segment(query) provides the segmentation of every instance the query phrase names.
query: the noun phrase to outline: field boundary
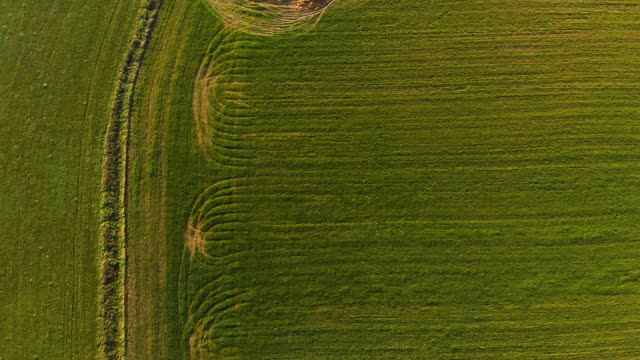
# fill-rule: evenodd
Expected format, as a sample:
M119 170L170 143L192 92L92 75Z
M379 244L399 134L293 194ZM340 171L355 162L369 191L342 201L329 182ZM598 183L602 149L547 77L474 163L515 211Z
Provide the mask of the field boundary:
M116 82L110 119L105 135L100 213L100 245L98 307L99 315L97 336L98 346L97 358L102 359L125 359L126 328L125 323L126 309L124 292L126 264L126 192L129 124L135 88L143 58L162 3L162 0L145 0L140 10L137 23L119 75Z

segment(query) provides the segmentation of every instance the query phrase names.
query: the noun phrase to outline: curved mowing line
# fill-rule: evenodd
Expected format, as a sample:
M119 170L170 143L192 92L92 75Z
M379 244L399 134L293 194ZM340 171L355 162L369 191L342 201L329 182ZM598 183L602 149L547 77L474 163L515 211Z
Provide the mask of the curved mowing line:
M234 282L229 276L239 265L245 249L245 243L240 239L244 234L242 227L245 222L245 207L247 203L238 198L237 190L247 187L246 178L237 181L233 178L219 181L204 190L194 203L185 234L185 245L180 282L180 287L185 295L181 305L186 321L182 335L186 358L202 358L215 353L234 353L239 351L212 332L219 322L220 317L234 311L244 302L241 295L246 292L234 286ZM205 266L208 270L207 276L214 276L204 283L192 283L189 277L192 264L201 269Z
M234 230L239 230L236 225L242 225L245 211L244 207L247 203L243 201L238 201L236 193L236 186L233 181L223 180L206 189L203 193L210 195L204 197L200 196L196 202L196 206L192 209L185 235L185 245L192 258L197 252L207 257L209 256L205 248L208 239L218 239L218 231L233 226ZM231 232L226 240L234 240ZM219 195L224 191L224 195ZM222 240L212 240L215 242Z
M145 0L139 14L139 25L134 31L115 89L110 121L107 126L104 148L102 183L100 242L101 248L100 266L99 299L98 350L97 359L116 360L125 359L125 319L126 313L124 291L126 228L126 192L129 124L134 92L144 54L162 2L161 0Z
M225 26L236 29L240 29L248 33L260 35L271 35L279 33L295 32L297 33L308 30L318 22L324 12L334 0L300 0L278 1L236 0L207 0L210 6L223 21Z
M216 33L202 62L196 76L192 102L198 144L209 160L214 162L221 166L239 169L246 168L252 157L250 143L245 141L246 135L251 129L249 123L252 118L251 108L248 102L248 97L243 90L249 83L243 79L243 69L238 69L236 65L247 61L241 57L242 52L256 47L255 42L243 39L241 34L234 32L229 33L223 28Z
M233 279L233 274L240 266L247 247L246 234L246 189L254 186L245 173L253 157L250 139L255 131L250 100L243 90L251 84L244 78L244 72L251 67L250 52L261 47L255 34L266 35L294 30L303 30L311 28L333 0L292 0L282 4L258 3L253 0L206 0L223 20L226 26L219 29L213 37L195 78L192 103L198 144L209 160L223 168L231 169L235 177L217 182L205 189L194 202L184 235L185 242L181 264L179 284L181 312L186 320L182 335L184 358L209 358L216 355L237 356L239 352L232 339L243 335L238 322L231 314L248 301L252 293L247 289L240 289ZM235 329L230 333L213 330L222 327L231 327ZM227 26L245 31L227 31ZM207 281L202 279L214 275Z

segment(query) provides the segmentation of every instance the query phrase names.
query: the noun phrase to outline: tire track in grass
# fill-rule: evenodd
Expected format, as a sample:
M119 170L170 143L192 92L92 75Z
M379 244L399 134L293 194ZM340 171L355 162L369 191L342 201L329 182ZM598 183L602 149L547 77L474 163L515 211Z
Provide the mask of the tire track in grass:
M245 231L243 227L245 223L246 203L242 201L240 190L247 186L245 179L226 179L213 184L202 193L194 203L185 235L185 244L180 283L186 298L182 306L187 318L182 335L186 357L198 359L210 354L224 354L228 356L237 356L239 350L222 338L214 329L220 326L219 321L223 315L227 315L246 302L250 292L233 285L233 272L240 266L239 262L246 248ZM202 281L190 279L189 275L194 271L191 266L198 269L206 269L207 280Z
M126 241L126 193L129 123L135 88L142 60L161 5L161 0L148 0L143 2L139 15L139 23L135 30L120 74L118 78L114 95L111 118L107 126L104 150L102 187L100 241L101 245L99 302L98 359L125 359L125 303L124 288Z
M257 43L239 32L221 28L213 38L196 76L193 93L193 111L198 145L209 161L232 174L230 178L218 181L203 191L194 203L185 232L185 240L180 273L181 311L187 318L182 335L184 357L198 359L213 355L229 357L239 357L239 349L234 346L234 337L242 336L242 331L232 314L251 296L250 291L235 286L233 272L237 270L246 247L244 227L245 223L246 203L239 192L251 184L245 174L253 156L252 147L247 137L253 131L251 109L244 89L250 84L243 76L243 53L257 47ZM228 337L230 327L234 336Z
M180 307L187 320L182 333L184 357L198 359L214 356L238 358L241 350L234 346L235 339L245 336L238 320L231 315L249 301L251 290L239 288L234 279L234 272L238 271L246 248L246 201L242 192L252 186L253 179L247 175L254 155L251 141L256 131L249 97L243 91L252 84L243 75L252 65L247 53L260 48L260 35L270 35L294 30L303 31L312 27L332 1L297 0L281 4L258 3L244 0L210 0L209 4L225 23L225 27L215 34L197 72L193 92L193 106L197 143L210 161L232 175L228 179L220 180L204 190L194 203L184 236L185 240L180 273Z

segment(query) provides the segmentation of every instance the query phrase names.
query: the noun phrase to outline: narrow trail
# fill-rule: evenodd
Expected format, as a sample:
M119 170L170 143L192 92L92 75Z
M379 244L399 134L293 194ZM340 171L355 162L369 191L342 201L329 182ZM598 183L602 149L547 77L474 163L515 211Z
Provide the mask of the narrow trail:
M161 5L161 0L145 0L139 14L138 26L134 31L128 51L116 84L110 121L107 127L104 148L102 183L100 243L100 287L99 292L98 358L108 360L125 359L125 324L126 308L124 292L126 237L126 191L130 117L134 94L142 60Z

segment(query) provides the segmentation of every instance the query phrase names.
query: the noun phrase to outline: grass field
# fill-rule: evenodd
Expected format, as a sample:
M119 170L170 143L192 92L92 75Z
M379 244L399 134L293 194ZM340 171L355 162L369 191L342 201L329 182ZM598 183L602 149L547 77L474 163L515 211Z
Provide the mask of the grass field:
M311 359L454 358L633 358L638 352L638 230L637 123L637 25L634 21L636 8L624 2L495 1L431 2L418 6L412 1L344 1L332 3L314 29L298 34L246 35L229 27L212 40L204 78L195 81L210 99L196 96L197 108L207 110L207 117L196 129L210 160L220 166L219 174L195 203L186 233L186 271L182 278L186 324L182 343L191 358Z
M0 237L0 359L549 359L635 359L640 349L639 199L638 92L638 6L625 1L489 0L443 1L316 0L308 1L176 0L102 3L73 1L44 3L0 2ZM114 279L104 282L107 264L117 264ZM120 128L104 143L115 122ZM118 216L105 217L104 204Z
M0 243L0 359L93 359L96 350L98 230L102 147L114 84L133 24L138 5L134 2L66 1L1 1L0 7L0 174Z

